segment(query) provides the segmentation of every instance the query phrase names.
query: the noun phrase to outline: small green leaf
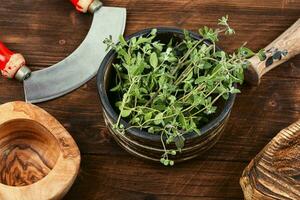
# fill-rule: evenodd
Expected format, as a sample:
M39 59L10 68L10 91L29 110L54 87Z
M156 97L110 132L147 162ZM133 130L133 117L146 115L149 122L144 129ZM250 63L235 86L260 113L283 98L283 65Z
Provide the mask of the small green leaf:
M227 92L227 88L225 86L221 85L217 88L217 89L219 93L226 93Z
M150 65L155 68L156 68L158 64L158 60L157 55L155 52L153 52L150 57Z
M210 69L212 66L213 65L208 62L205 62L204 67L203 65L203 69Z
M148 112L150 113L146 113L144 117L145 121L147 121L151 119L152 117L152 112Z
M168 97L168 100L170 100L170 104L172 104L176 101L176 97L172 95Z
M172 37L167 45L167 47L172 47L173 45L173 39Z
M152 42L148 39L150 38L145 38L141 37L137 40L136 45L144 44L142 43Z
M140 122L140 118L138 117L133 117L131 121L131 122L136 123Z
M248 58L254 56L255 54L253 51L248 48L244 47L240 47L242 48L239 48L239 53L246 58Z
M238 89L236 88L233 88L230 92L233 94L240 93L242 92Z
M217 30L213 30L213 29L206 27L208 26L203 26L205 27L199 29L199 33L203 38L211 41L214 42L218 41L218 34Z
M223 66L222 64L219 64L213 68L212 74L219 72L220 70Z
M155 36L157 32L157 29L152 29L150 35Z
M186 79L184 80L186 81L190 80L193 76L193 72L190 72Z
M190 91L193 87L191 83L189 82L185 82L183 90L185 91L183 92L187 92Z
M242 72L237 72L237 78L241 81L239 82L243 82L244 78L244 73Z
M124 49L120 49L118 52L119 56L120 57L124 59L126 64L128 64L129 65L131 61L131 57L130 56Z
M133 111L129 110L122 110L121 115L121 116L125 118L126 117L128 117L131 113Z
M178 150L180 150L184 147L184 143L185 139L183 136L177 136L175 139L175 144Z
M140 88L140 92L146 94L148 93L148 90L145 88Z
M118 85L111 89L109 90L112 92L120 91L121 89L121 84L119 83Z
M132 39L130 40L132 45L135 45L137 41L137 38L136 37L132 37L134 38L130 38Z
M264 49L263 49L259 50L259 52L257 54L260 60L260 61L264 61L267 57Z
M128 45L123 36L124 35L120 35L119 38L119 42L120 40L121 45L126 46Z
M206 81L207 77L203 76L199 77L198 77L195 82L197 84L199 84Z
M179 122L184 129L186 129L187 124L184 116L180 111L180 114L178 116Z
M158 104L154 104L153 107L153 108L158 110L163 111L166 109L166 105L165 105L162 103L156 103Z
M159 42L155 42L151 44L157 49L157 50L161 52L163 49L164 44L158 43Z
M194 95L194 100L193 105L197 106L200 105L204 105L205 101L205 98L203 96L199 95Z
M121 110L122 101L119 101L115 103L115 106Z
M154 122L157 126L158 125L162 123L163 122L162 117L163 119L163 113L158 113L160 114L156 115L154 119L155 119Z
M149 133L154 134L154 127L150 127L148 130Z

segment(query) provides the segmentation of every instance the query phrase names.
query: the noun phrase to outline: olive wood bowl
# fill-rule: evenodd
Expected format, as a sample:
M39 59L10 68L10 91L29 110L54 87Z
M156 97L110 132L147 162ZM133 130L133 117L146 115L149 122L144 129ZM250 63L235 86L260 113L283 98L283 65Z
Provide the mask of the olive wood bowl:
M123 134L120 133L112 128L116 122L119 114L116 110L113 102L115 101L116 97L110 95L109 90L112 86L115 75L115 72L112 64L115 60L116 56L116 52L112 50L104 58L97 75L97 83L99 94L104 116L105 122L111 134L119 145L131 154L149 160L156 161L160 161L161 156L164 152L160 135L154 135L142 130L134 128L130 128ZM201 136L193 132L185 134L185 145L181 153L177 153L177 155L170 158L176 162L179 162L192 159L200 155L213 146L219 139L224 129L224 127L229 117L235 98L236 94L231 94L226 102L222 102L219 108L217 115L212 118L209 123L200 128ZM157 37L162 41L168 42L171 37L175 38L179 40L183 39L184 35L182 30L174 28L157 28ZM143 35L147 35L151 32L152 28L151 29L147 29L134 34L126 38L127 41L134 37L138 37ZM192 39L201 40L200 36L190 31ZM126 127L131 127L128 123L121 119L121 123ZM174 144L168 146L168 148L176 148ZM210 41L204 41L204 43L210 45Z
M43 110L33 105L22 102L13 102L0 105L0 154L1 158L0 167L0 199L7 200L57 200L63 198L73 183L78 173L80 162L80 153L78 148L72 137L56 119Z

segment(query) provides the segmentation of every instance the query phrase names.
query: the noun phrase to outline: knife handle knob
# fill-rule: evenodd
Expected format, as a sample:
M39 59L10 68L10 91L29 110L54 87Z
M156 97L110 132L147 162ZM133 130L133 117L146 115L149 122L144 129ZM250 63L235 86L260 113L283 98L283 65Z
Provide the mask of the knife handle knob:
M300 17L294 24L281 35L266 47L264 51L263 57L256 55L248 60L251 64L246 72L246 76L245 77L248 82L254 85L258 85L262 76L269 71L293 57L300 54Z
M25 61L24 57L20 54L19 53L15 53L10 50L1 42L0 43L0 66L1 74L5 77L11 79L15 78L16 79L21 82L29 77L31 73L31 70L25 65Z
M90 13L94 13L96 11L100 8L101 8L103 4L102 3L100 0L71 0L72 3L79 12L86 13L88 10Z

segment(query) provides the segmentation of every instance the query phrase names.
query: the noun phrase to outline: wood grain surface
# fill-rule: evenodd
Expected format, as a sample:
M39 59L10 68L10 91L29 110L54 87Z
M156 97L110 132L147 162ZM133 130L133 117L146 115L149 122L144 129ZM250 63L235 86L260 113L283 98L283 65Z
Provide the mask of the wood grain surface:
M76 179L80 166L80 153L78 147L72 137L62 125L58 121L45 111L38 107L21 101L0 104L0 156L1 160L0 169L0 200L61 200L69 190Z
M251 64L246 72L246 76L245 77L247 81L255 85L258 85L262 76L266 73L271 70L297 55L300 54L300 17L296 22L277 38L266 47L264 49L265 54L266 58L262 61L257 54L248 60Z
M281 200L300 199L300 181L299 177L300 163L299 150L300 152L300 120L279 132L271 141L250 163L246 168L243 173L240 183L243 189L244 195L246 200L258 200L281 199Z
M193 200L242 199L243 194L239 184L239 179L244 169L255 155L281 130L300 118L300 57L298 56L264 76L259 87L252 87L245 84L242 88L242 94L238 95L229 123L222 138L207 154L192 161L168 168L155 164L142 161L130 155L119 147L109 135L104 123L97 92L95 78L76 91L59 99L39 105L58 119L72 135L76 141L82 153L82 161L80 173L74 185L65 198L67 200L79 200L83 199L92 200L104 199L129 200ZM110 6L122 6L128 8L128 17L126 35L133 33L141 29L156 26L168 26L184 28L195 31L203 25L215 26L218 18L226 14L230 16L232 24L237 34L231 38L222 37L220 45L225 51L231 51L247 41L250 48L257 50L266 46L297 20L300 15L300 0L251 0L247 1L241 0L179 0L172 1L164 0L103 0L104 4ZM6 1L2 0L0 10L0 39L12 50L23 53L27 60L28 65L35 71L58 62L71 53L81 43L89 28L93 16L78 14L68 0L32 0L20 1L14 0ZM0 78L0 103L24 99L22 85L17 82L4 80Z

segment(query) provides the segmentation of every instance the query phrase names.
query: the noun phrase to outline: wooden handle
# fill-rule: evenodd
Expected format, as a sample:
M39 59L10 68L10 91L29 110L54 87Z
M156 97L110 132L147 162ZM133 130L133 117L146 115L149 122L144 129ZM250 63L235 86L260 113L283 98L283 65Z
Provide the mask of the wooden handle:
M29 77L31 72L28 67L25 66L25 60L23 56L21 54L10 51L1 41L0 44L0 66L1 74L5 77L11 79L16 78L17 80L22 81Z
M257 55L249 59L251 65L246 72L246 80L254 84L259 84L261 78L264 74L298 54L300 53L300 19L298 19L293 25L275 40L264 49L265 55L266 55L263 60Z
M88 10L91 13L93 13L99 9L102 5L101 1L97 0L71 0L72 3L79 12L86 13Z

